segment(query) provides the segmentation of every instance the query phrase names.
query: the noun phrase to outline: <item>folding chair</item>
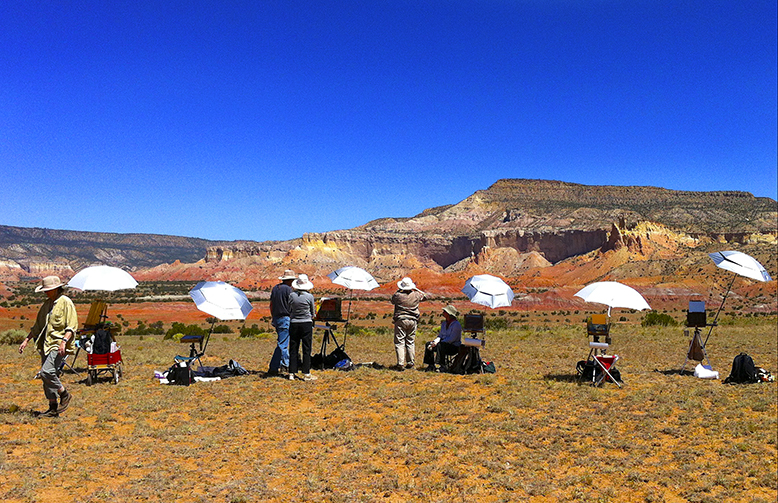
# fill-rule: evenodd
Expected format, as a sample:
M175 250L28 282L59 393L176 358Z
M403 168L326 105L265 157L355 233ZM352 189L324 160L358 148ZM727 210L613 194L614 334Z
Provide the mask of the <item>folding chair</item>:
M587 320L587 338L591 337L592 339L589 343L590 350L586 360L586 365L592 365L592 385L598 386L607 381L613 382L621 389L621 384L613 375L611 371L615 369L615 365L619 358L618 355L608 355L607 352L611 343L610 330L610 325L606 314L593 314ZM579 376L579 382L585 373L581 372ZM604 338L604 342L601 342L600 338Z
M690 301L687 313L687 326L694 329L693 333L690 340L686 358L679 374L683 374L686 364L691 360L702 362L707 360L707 366L702 365L709 370L713 369L712 368L705 346L707 341L703 341L701 337L702 334L701 329L707 326L715 326L715 322L711 325L707 324L705 305L705 301ZM690 331L688 328L683 331L686 337L690 337Z
M210 338L211 332L210 330L206 335L186 335L181 338L180 342L184 344L189 343L190 345L190 349L189 356L176 355L173 360L176 362L186 362L187 366L191 367L196 360L199 364L200 370L203 367L201 357L204 356ZM194 347L197 343L198 347Z

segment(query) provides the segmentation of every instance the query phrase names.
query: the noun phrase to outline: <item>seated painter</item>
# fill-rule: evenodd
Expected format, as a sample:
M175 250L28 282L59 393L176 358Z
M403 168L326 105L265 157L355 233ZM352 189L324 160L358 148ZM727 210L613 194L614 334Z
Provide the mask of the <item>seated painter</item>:
M442 309L443 320L441 326L438 336L432 341L426 344L425 349L424 362L427 366L426 370L431 371L437 371L436 365L443 365L445 361L445 356L454 355L458 355L461 342L462 327L457 319L458 313L457 309L451 304ZM447 371L446 367L439 370Z

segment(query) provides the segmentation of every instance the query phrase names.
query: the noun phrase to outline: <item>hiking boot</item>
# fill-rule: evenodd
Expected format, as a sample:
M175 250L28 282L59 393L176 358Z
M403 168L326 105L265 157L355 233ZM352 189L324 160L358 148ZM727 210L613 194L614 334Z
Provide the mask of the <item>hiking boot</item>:
M288 372L288 367L283 365L281 365L278 371L281 374L287 374Z
M68 407L71 400L72 396L66 389L60 396L60 402L59 406L56 411L57 413L61 413L65 411Z
M308 374L304 374L302 378L303 381L310 381L317 380L318 378L318 377L309 373Z
M415 364L413 363L409 363L405 365L405 369L413 369L415 368Z
M49 403L49 408L46 412L39 413L37 417L41 417L45 418L52 417L50 418L58 417L57 405L57 401L54 401Z

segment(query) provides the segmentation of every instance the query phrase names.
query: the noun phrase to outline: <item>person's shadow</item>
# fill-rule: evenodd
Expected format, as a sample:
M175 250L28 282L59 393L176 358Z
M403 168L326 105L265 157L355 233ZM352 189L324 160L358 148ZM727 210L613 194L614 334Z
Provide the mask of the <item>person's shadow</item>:
M545 380L560 382L564 382L575 383L579 381L579 376L576 374L546 374L544 377Z
M0 414L15 415L25 415L33 417L40 416L41 412L30 409L22 409L17 406L13 405L12 406L2 407L0 409Z

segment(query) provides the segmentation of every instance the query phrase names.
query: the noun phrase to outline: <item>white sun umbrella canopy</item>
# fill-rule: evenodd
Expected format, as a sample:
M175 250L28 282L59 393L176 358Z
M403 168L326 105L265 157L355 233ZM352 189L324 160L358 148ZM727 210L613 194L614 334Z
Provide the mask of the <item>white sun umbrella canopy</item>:
M736 251L721 251L708 254L718 267L748 278L763 282L771 281L771 277L762 264L752 257L744 253Z
M626 285L617 282L609 281L603 281L590 284L577 292L575 296L582 298L586 302L602 304L608 306L608 315L610 316L611 308L622 308L638 310L652 309L641 294L634 289Z
M365 270L355 266L345 266L329 274L328 277L333 283L343 286L351 290L363 290L368 291L373 289L379 287L378 282Z
M253 307L244 292L233 286L221 281L207 281L198 283L189 293L199 310L211 315L223 321L228 320L245 320Z
M493 309L497 308L510 306L514 298L514 294L511 289L501 278L486 274L474 276L468 279L461 291L468 297L471 302L489 307Z
M68 282L68 286L81 290L108 291L114 291L126 289L133 289L139 284L129 273L119 268L105 265L98 266L90 266L80 271Z

